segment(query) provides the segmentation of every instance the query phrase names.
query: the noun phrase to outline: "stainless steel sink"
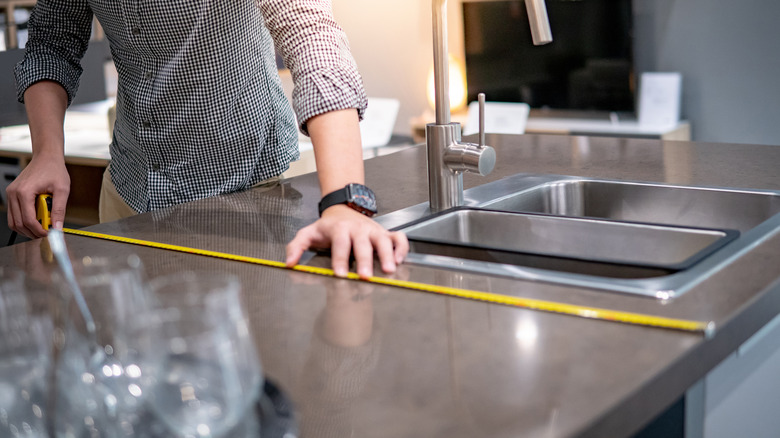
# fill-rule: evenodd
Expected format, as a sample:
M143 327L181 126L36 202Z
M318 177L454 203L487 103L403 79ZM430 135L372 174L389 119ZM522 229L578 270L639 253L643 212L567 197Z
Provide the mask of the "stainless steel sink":
M575 217L590 217L629 221L637 221L671 225L734 229L745 232L780 212L780 198L774 192L757 192L726 189L715 189L602 180L576 179L560 179L481 203L482 207L508 211L535 212Z
M523 266L532 266L561 271L588 273L592 270L606 276L641 278L668 274L685 269L738 236L736 231L684 227L523 213L515 213L472 208L455 208L408 225L403 228L411 242L413 252L456 256L467 259L499 262Z
M412 252L406 260L411 263L444 268L643 295L666 299L685 292L718 269L723 267L780 229L780 192L772 191L695 187L562 176L520 174L467 190L463 195L468 208L432 214L425 203L377 218L385 227L405 230L412 244Z

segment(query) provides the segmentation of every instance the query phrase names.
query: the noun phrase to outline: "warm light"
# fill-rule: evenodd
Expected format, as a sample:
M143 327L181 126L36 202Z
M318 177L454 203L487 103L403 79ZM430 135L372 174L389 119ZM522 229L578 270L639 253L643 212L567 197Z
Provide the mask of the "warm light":
M451 112L457 112L465 109L467 102L467 89L464 63L451 54L448 56L449 70L449 90L450 108ZM428 101L431 107L435 109L434 76L433 67L431 67L428 78L427 93Z

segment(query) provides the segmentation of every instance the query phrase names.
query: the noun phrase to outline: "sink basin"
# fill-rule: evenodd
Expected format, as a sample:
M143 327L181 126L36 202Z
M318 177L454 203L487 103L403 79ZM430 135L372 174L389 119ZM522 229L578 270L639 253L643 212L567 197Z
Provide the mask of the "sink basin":
M462 207L437 214L403 227L411 243L413 252L451 256L473 260L489 261L524 266L621 278L641 278L665 275L685 269L738 236L738 231L720 230L557 216L527 213L518 213Z
M780 212L780 198L775 192L757 192L664 185L603 180L572 179L553 181L480 203L480 206L498 210L545 213L564 216L604 218L616 220L635 221L682 226L690 226L739 230L745 232Z
M465 207L432 215L425 203L379 217L378 221L387 227L405 231L413 246L407 262L435 267L643 295L666 299L683 293L760 243L780 228L780 191L697 187L564 176L519 174L464 191Z

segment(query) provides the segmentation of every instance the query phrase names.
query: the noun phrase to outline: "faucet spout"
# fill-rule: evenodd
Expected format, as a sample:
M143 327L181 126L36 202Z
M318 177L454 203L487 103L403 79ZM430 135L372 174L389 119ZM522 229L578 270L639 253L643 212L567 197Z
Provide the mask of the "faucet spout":
M433 34L435 123L426 126L426 133L430 210L437 211L463 205L462 173L467 171L487 175L492 171L496 161L495 149L484 145L484 95L480 95L480 145L461 142L461 132L459 123L451 123L449 93L448 36L447 31L447 0L432 0ZM552 42L552 37L544 0L525 0L534 41L536 45Z
M450 123L449 79L447 16L447 0L432 0L433 31L434 83L435 109L435 120L437 125L445 125Z
M544 0L526 0L526 6L534 45L542 45L552 42L552 34Z

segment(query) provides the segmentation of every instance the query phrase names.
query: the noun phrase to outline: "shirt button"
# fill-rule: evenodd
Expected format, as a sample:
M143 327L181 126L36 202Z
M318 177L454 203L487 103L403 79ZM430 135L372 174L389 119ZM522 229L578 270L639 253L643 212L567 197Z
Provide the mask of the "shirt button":
M152 165L152 169L155 171L159 171L160 167L159 163L153 163Z
M148 121L143 121L142 125L144 129L145 128L149 128L151 127L151 123Z
M132 30L132 34L135 36L137 36L141 34L141 29L138 27L133 27Z
M146 73L145 71L144 78L147 80L151 80L153 75L152 72L148 71Z

